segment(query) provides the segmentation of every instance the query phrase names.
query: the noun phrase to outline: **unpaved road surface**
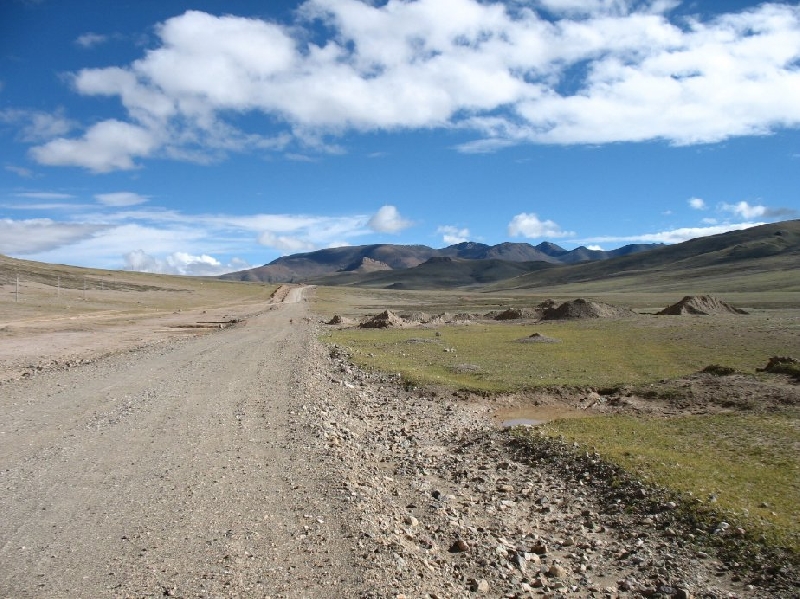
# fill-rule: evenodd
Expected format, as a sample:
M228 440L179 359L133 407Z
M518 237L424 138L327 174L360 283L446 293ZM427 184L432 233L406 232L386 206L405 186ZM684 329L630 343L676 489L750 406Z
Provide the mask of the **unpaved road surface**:
M294 289L279 306L235 327L173 345L147 348L65 371L51 372L0 386L0 597L310 597L355 596L356 576L350 562L340 510L326 491L332 484L305 443L296 421L296 411L302 403L310 328L299 324L306 312L301 290Z

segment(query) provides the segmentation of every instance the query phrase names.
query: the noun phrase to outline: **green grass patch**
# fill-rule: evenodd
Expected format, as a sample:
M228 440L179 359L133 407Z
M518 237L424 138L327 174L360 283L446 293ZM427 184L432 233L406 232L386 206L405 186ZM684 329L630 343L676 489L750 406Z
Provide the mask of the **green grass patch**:
M800 552L800 463L800 421L795 413L765 415L714 415L643 419L626 416L616 416L553 421L540 428L547 436L560 437L588 448L595 448L603 458L634 474L647 483L672 490L701 502L735 524L741 526L754 538L763 537L768 545L786 548L796 555Z
M752 374L772 355L791 353L800 354L800 339L790 330L757 325L757 319L748 321L749 317L697 318L640 316L634 319L553 322L527 325L488 322L466 326L447 326L436 329L348 329L331 331L330 341L348 348L355 362L364 367L390 372L399 372L409 383L440 385L483 392L508 392L539 387L572 386L611 387L626 384L641 384L684 376L701 370L710 364ZM524 343L519 341L536 332L554 340L549 343Z

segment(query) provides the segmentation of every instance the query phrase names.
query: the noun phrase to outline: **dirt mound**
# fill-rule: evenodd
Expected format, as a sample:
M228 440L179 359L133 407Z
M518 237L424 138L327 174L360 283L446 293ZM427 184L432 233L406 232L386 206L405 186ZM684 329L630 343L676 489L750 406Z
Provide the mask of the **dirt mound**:
M329 321L324 324L331 325L352 325L356 322L351 318L343 317L339 315L334 315Z
M545 309L541 319L546 320L587 319L592 318L616 318L630 316L636 314L628 308L620 307L605 303L578 298L574 300L565 302L557 307L552 307Z
M492 318L499 321L524 319L539 318L539 313L533 310L522 308L510 308L493 315Z
M524 343L556 343L560 340L538 333L534 333L528 337L523 338L518 340L519 342Z
M746 311L736 308L728 304L713 296L704 295L702 296L686 296L678 302L657 313L659 315L706 315L729 314L747 314Z
M377 315L369 318L359 325L360 328L380 328L401 327L406 323L401 317L390 311L387 310Z
M407 314L402 314L400 317L405 321L413 323L429 323L432 319L430 315L424 312L417 311Z

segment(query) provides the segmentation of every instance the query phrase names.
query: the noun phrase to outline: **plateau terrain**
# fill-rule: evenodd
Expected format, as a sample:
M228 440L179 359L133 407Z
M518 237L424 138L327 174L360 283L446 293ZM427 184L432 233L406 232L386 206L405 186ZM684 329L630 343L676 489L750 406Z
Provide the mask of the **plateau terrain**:
M379 256L359 256L356 267L300 285L94 270L0 258L0 597L392 597L643 597L664 598L797 597L800 586L800 460L800 296L798 220L579 264L506 260L496 256L430 256L409 268L383 267Z

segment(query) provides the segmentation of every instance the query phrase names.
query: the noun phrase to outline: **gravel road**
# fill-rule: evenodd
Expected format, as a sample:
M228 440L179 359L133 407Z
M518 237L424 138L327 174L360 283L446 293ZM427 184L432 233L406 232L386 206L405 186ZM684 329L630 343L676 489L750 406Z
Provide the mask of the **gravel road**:
M44 373L0 386L0 597L309 597L354 596L357 577L346 543L329 541L348 537L343 512L325 492L333 484L324 468L315 465L314 453L296 419L302 396L311 328L300 324L307 312L300 289L295 289L279 304L237 326L191 340L127 353L70 370Z

